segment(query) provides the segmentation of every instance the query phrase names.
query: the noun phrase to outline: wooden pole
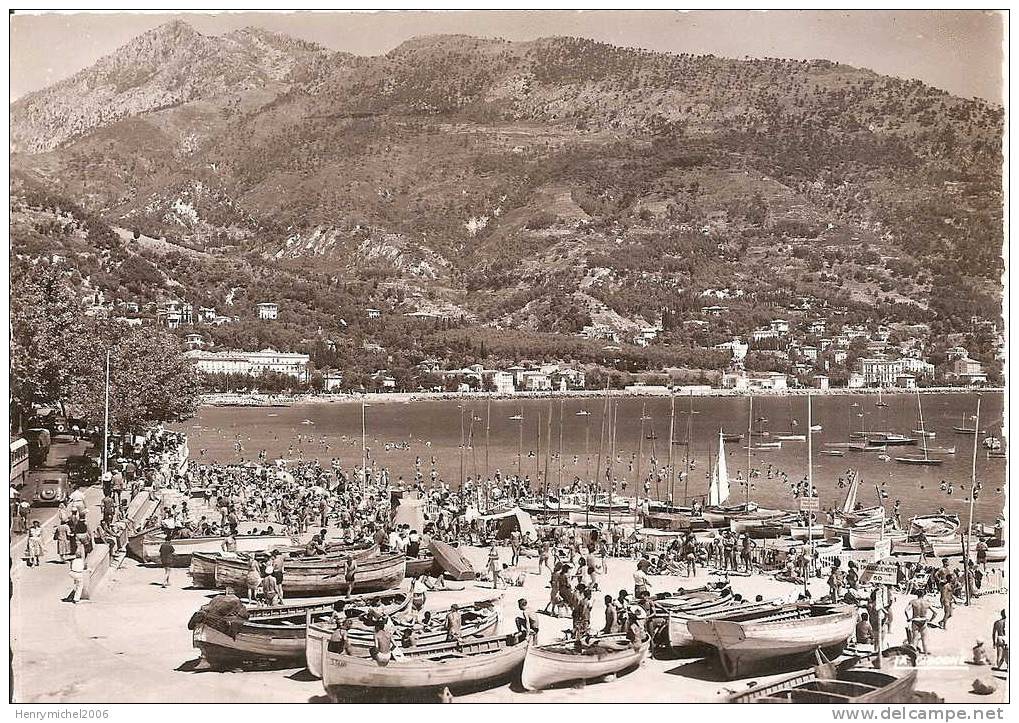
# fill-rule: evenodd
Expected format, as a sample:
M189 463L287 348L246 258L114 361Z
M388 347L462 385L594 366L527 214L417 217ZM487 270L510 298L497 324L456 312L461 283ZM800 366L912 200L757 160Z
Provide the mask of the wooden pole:
M564 404L563 400L560 401L559 429L558 452L559 456L558 475L558 488L557 497L561 497L563 485L563 468L564 464L563 447Z
M965 539L964 571L966 578L966 605L970 606L973 594L970 570L972 564L971 560L974 510L976 490L976 459L979 436L981 398L978 393L975 421L971 474L971 480L968 527Z
M747 510L749 513L750 499L751 469L751 460L753 440L752 428L753 426L753 398L751 394L749 398L747 445L747 468L745 476L746 496L746 502Z
M105 391L104 414L104 445L102 461L102 470L104 476L107 473L108 469L109 445L109 423L110 391L110 371L111 353L109 348L106 353L105 374Z
M638 451L635 472L635 482L639 488L641 481L641 460L643 452L643 444L645 433L645 427L644 423L646 414L646 401L642 405L641 418L639 428Z
M668 462L667 468L668 468L670 491L671 495L671 489L675 475L674 468L674 452L673 454L674 438L675 406L675 396L670 389L670 412Z

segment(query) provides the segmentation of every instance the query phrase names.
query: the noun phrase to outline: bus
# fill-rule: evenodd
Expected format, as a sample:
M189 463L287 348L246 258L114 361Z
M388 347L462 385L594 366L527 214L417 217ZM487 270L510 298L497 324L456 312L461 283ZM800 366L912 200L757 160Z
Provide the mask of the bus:
M10 442L10 485L19 489L25 485L29 468L29 459L30 453L28 441L22 437L17 437Z

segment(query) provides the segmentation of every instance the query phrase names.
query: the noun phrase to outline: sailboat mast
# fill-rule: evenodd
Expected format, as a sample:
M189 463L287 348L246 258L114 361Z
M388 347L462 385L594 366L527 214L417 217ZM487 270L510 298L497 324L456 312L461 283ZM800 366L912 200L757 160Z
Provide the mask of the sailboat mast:
M522 453L523 431L523 409L521 404L519 411L518 428L519 435L518 444L518 462L517 466L518 468L517 473L518 481L522 483Z
M487 400L486 415L485 438L485 477L487 483L490 473L490 432L491 410L491 400ZM486 498L487 496L487 486L486 488Z
M618 399L614 405L612 416L612 438L611 436L612 459L610 459L610 469L616 454L616 440L618 416ZM610 530L612 523L612 509L614 481L614 474L609 474L608 511L608 522Z
M673 452L674 442L675 403L675 395L670 391L670 418L669 431L668 454L669 491L670 497L672 492L672 487L675 476L674 465L674 456Z
M690 452L692 437L693 403L693 390L689 389L689 396L688 417L686 447L686 461L684 471L684 505L689 504L689 480L692 473L692 462Z
M808 459L808 498L812 500L814 496L813 469L812 460L813 462L813 435L811 431L812 427L812 398L809 392L807 398L808 403L807 410L807 437ZM810 550L810 563L814 558L814 545L812 533L815 514L812 509L808 509L806 518L808 538L808 543ZM804 590L808 593L808 585L809 567L804 566L808 574L804 574Z
M747 465L745 484L746 488L746 502L749 512L750 496L751 470L751 460L753 440L752 430L753 422L753 400L752 395L749 398L748 424Z
M559 489L556 497L560 496L562 491L564 458L563 453L563 435L564 413L564 402L562 399L560 402L559 429L558 452L559 456L558 475L558 485Z
M970 575L972 538L973 534L973 521L975 497L977 493L976 462L979 435L980 411L981 398L978 393L974 429L974 436L971 473L971 480L969 500L969 515L965 549L966 604L970 606L972 595L972 579Z
M922 406L919 389L917 389L917 394L918 410L920 430L924 453L924 460L928 461L928 453L924 423L922 411Z
M548 415L546 427L546 447L545 468L544 477L546 497L547 499L547 494L550 468L551 434L552 417L553 409L553 403L550 398L548 410Z
M643 451L643 445L645 430L646 402L643 402L642 407L639 429L638 450L636 463L635 478L635 484L639 486L641 481L641 462Z

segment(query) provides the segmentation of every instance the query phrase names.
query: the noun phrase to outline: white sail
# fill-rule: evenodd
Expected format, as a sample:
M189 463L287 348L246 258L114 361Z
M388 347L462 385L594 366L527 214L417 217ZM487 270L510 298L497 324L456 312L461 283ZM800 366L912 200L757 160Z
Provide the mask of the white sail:
M728 473L725 458L725 447L721 428L719 432L718 453L715 465L712 470L709 492L709 505L715 506L724 504L727 500L730 494L730 489Z
M857 495L859 484L859 478L855 473L851 475L850 485L842 510L847 513L852 512L855 508Z

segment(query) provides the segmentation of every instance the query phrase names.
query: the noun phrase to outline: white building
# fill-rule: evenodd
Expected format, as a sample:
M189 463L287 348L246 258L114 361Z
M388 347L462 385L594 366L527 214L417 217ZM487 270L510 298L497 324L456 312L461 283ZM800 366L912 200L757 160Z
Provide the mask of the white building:
M192 361L200 374L240 374L255 377L270 373L277 373L293 377L300 381L308 381L310 356L303 354L281 352L271 349L256 352L234 351L224 351L218 352L199 350L191 350L185 353L185 357Z
M278 318L278 312L279 308L276 303L266 302L256 304L258 318L262 320L274 320Z
M323 378L323 390L326 392L342 391L343 377L341 372L335 370L331 370L324 373Z

